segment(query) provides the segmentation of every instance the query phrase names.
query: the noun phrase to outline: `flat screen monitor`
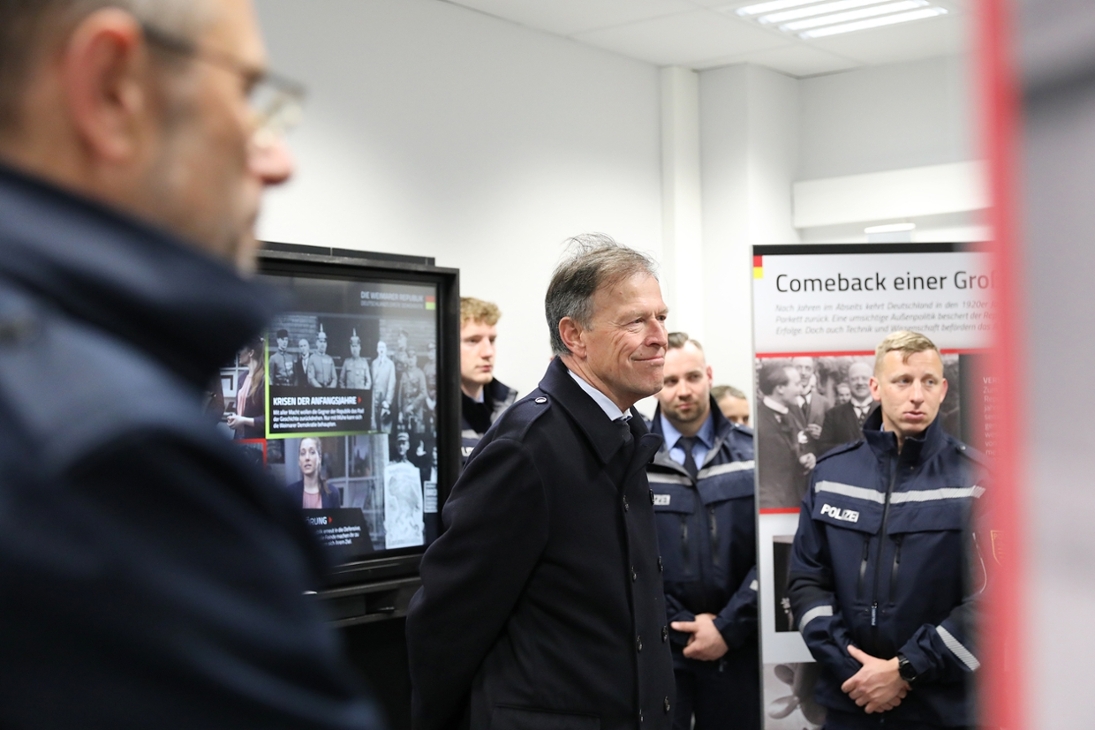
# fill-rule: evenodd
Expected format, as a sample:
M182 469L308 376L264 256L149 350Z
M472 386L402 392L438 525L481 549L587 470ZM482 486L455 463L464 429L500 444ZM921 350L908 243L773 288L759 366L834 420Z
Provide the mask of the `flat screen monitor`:
M221 374L226 427L235 413L254 420L254 425L227 429L299 507L336 565L334 584L390 578L416 573L420 555L438 534L440 507L459 469L459 299L457 271L432 266L432 260L305 247L268 245L260 259L259 277L289 292L292 306L267 324L252 366L248 348Z

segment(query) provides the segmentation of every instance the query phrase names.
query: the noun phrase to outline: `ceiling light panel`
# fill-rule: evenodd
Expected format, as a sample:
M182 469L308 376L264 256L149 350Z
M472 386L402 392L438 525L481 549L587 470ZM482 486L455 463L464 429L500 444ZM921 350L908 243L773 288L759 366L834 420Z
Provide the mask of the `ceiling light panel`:
M937 0L769 0L742 6L731 6L720 8L724 12L736 14L744 20L772 30L778 29L783 32L807 40L947 15L948 10Z

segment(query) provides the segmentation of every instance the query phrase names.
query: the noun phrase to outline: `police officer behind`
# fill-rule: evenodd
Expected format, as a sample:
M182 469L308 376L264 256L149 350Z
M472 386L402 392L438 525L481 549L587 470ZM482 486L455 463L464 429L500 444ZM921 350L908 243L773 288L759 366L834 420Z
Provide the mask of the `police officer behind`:
M803 505L791 558L789 596L799 630L822 669L815 695L828 710L826 730L886 727L913 730L972 726L974 719L968 681L979 665L971 636L976 591L983 585L983 562L975 559L969 541L972 504L982 494L980 465L971 450L944 432L936 416L947 390L941 357L933 342L916 332L893 332L878 346L870 390L880 405L866 420L860 440L830 452L818 461Z
M517 392L494 377L496 350L497 326L501 313L498 307L493 303L470 297L461 297L461 404L463 456L465 460L493 422L516 400Z
M721 413L711 393L713 368L706 363L702 345L681 332L669 333L662 387L651 429L665 440L647 472L654 495L660 549L665 567L664 580L678 694L673 727L677 730L695 730L760 730L760 699L756 599L756 551L752 431L730 423Z
M651 260L603 236L576 239L573 254L554 271L545 304L554 358L538 388L506 410L475 449L442 512L447 531L427 549L421 565L422 586L408 610L407 629L413 695L412 718L416 730L511 728L585 728L605 730L669 730L672 722L673 678L651 493L644 468L661 442L627 412L636 401L661 389L666 342L665 309Z
M732 423L744 426L750 426L750 406L746 394L739 389L731 385L718 385L711 388L711 393L723 415Z

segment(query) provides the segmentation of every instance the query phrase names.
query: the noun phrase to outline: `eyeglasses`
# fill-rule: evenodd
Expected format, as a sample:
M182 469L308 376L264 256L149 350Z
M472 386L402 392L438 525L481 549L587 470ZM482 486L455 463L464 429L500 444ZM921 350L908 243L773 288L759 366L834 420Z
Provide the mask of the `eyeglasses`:
M243 78L248 87L248 102L254 116L255 126L251 141L258 149L270 147L300 123L303 111L303 102L306 92L303 85L273 72L255 69L229 54L199 47L194 41L168 32L142 21L141 27L147 41L162 50L206 62L236 74Z

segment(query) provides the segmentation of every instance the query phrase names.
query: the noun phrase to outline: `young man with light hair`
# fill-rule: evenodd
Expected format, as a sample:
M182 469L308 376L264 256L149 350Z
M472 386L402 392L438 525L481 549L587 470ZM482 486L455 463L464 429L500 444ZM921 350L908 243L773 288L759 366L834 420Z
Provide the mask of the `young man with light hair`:
M470 297L461 297L461 377L462 455L465 460L491 425L516 400L517 392L494 377L497 331L497 324L501 316L499 308L493 303Z
M732 385L717 385L712 388L711 393L723 415L731 422L746 427L750 426L750 405L745 393Z
M979 668L975 639L977 599L984 584L985 563L978 556L971 515L984 490L981 456L944 432L937 416L948 389L938 348L918 332L893 332L878 345L870 390L880 405L864 422L861 439L831 451L818 461L803 503L792 552L788 593L797 627L821 669L815 697L827 710L826 730L854 730L884 727L927 729L973 727L975 720L970 674Z

